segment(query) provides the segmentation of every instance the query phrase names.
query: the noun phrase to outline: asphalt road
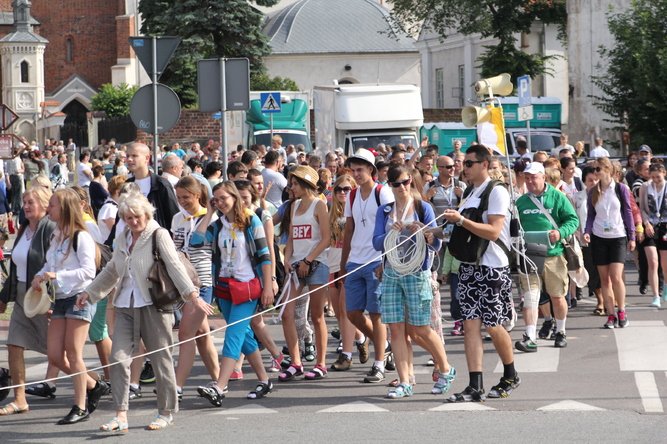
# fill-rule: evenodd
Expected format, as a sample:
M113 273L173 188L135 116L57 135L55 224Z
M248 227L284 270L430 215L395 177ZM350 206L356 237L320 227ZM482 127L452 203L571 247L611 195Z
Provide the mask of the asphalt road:
M349 372L331 373L322 381L275 382L276 390L265 399L250 402L244 395L254 387L255 380L249 366L244 366L246 380L230 383L230 392L221 408L215 408L196 394L196 387L208 381L201 361L196 362L173 426L161 433L143 430L155 413L156 405L151 386L143 386L143 398L130 402L130 431L128 436L111 436L97 431L98 426L113 417L111 398L104 398L90 421L70 426L58 426L54 423L70 410L72 391L69 381L58 383L56 399L29 398L31 411L27 414L0 418L0 443L69 443L95 440L172 443L191 440L217 442L336 442L357 443L374 441L435 443L444 442L623 442L650 443L665 442L667 417L667 309L648 308L651 297L639 295L637 285L628 285L628 310L630 326L624 329L606 330L601 328L606 318L591 315L595 302L586 296L570 314L567 325L569 346L564 349L553 348L551 341L539 341L540 350L533 354L516 353L515 362L523 382L510 398L479 403L449 404L440 396L431 395L430 367L425 366L428 356L420 349L415 349L417 381L414 397L401 400L388 400L386 384L363 384L361 380L371 365L355 363ZM450 362L458 369L459 379L455 380L453 391L461 391L468 382L462 338L448 337L446 347ZM497 381L503 371L490 343L485 343L484 377L487 389ZM46 366L44 357L28 352L26 361L28 378L33 381L43 377ZM6 321L0 321L0 365L6 366ZM88 344L85 354L88 365L97 365L94 347ZM334 361L336 341L330 337L328 363ZM271 325L270 329L282 345L281 325ZM522 330L520 321L512 336L514 340L521 338ZM627 273L627 283L636 283L636 272ZM224 339L220 335L215 340L219 347ZM397 376L389 372L385 383ZM451 330L452 322L446 322L446 331Z

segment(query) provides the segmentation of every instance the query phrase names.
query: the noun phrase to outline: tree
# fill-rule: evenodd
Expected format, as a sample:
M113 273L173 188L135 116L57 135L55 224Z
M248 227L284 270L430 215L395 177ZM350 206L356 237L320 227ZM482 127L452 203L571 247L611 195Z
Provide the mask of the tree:
M456 32L467 35L479 33L483 38L494 37L499 40L499 44L485 47L487 51L478 59L481 64L482 75L486 77L504 72L511 74L513 79L528 73L532 77L550 73L548 61L554 57L526 53L517 49L517 33L530 33L531 27L535 21L559 26L561 38L564 39L567 18L566 11L566 0L489 0L485 1L473 0L393 0L394 8L391 15L394 25L403 28L407 33L414 34L428 30L435 32L443 39Z
M266 73L255 73L251 78L251 89L255 91L299 91L298 85L292 80L288 78L283 78L279 76L273 77L268 76Z
M197 102L197 69L196 62L201 59L223 57L245 57L249 58L252 77L265 72L261 58L271 53L267 38L261 31L263 14L249 3L261 6L274 6L279 0L255 0L251 2L244 0L142 0L139 9L143 17L142 32L146 35L169 35L182 37L182 41L173 58L161 78L162 82L172 87L180 97L183 106L190 106Z
M108 117L127 116L130 110L130 103L138 87L134 86L131 87L124 83L118 86L110 84L103 84L98 92L91 100L91 106L93 110L100 111L104 111Z
M599 52L608 65L605 73L593 77L593 82L600 90L601 94L594 96L596 106L612 117L607 120L621 130L627 126L633 145L637 146L643 142L655 147L664 147L667 143L667 123L664 116L667 111L667 92L664 87L667 82L667 0L633 0L630 8L624 12L607 14L609 29L616 42L612 48L601 47Z

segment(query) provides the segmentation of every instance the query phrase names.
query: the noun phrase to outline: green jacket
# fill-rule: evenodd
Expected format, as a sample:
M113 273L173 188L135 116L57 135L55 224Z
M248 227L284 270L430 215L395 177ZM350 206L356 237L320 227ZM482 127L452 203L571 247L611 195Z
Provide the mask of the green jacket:
M572 235L577 229L579 225L579 219L573 206L565 194L559 191L547 183L546 188L543 194L537 198L551 215L558 225L561 239L564 239ZM520 221L524 231L549 231L555 229L550 221L537 207L531 199L529 193L518 197L516 204ZM557 256L563 254L563 247L562 242L558 242L546 252L548 256Z

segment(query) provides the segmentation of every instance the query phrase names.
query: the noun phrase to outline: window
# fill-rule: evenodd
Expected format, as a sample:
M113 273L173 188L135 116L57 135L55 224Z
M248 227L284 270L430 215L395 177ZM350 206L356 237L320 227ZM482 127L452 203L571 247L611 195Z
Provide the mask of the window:
M458 68L458 84L460 93L459 96L459 106L462 107L464 106L465 94L464 95L465 87L465 65L459 65Z
M22 61L20 65L20 69L21 81L23 83L29 83L29 65L27 61Z
M436 108L440 109L444 108L444 77L443 68L437 68L435 71L435 86L436 104Z
M73 61L73 42L71 37L66 38L66 53L65 57L67 63L72 63Z

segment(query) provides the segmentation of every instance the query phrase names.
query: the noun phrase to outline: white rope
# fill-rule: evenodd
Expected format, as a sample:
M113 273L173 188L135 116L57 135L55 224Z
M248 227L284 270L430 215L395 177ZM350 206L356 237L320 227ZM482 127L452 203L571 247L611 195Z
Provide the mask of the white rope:
M407 228L402 230L392 229L386 234L384 242L384 248L386 252L386 259L391 268L400 276L404 276L415 273L420 270L426 256L426 245L425 236L421 232L413 234L406 234ZM411 243L405 248L393 248L397 245L401 245L412 238Z

